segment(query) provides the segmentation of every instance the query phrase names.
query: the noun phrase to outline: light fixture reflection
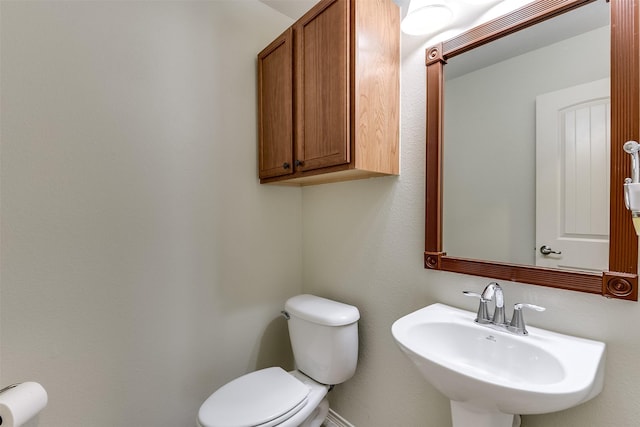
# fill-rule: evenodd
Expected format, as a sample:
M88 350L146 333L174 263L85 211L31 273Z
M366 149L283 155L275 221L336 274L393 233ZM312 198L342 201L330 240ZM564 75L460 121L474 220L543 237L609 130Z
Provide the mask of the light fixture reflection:
M443 28L450 23L453 18L453 13L448 7L440 4L427 4L423 1L417 0L412 0L406 17L402 20L401 29L405 34L412 35L421 35L436 32Z

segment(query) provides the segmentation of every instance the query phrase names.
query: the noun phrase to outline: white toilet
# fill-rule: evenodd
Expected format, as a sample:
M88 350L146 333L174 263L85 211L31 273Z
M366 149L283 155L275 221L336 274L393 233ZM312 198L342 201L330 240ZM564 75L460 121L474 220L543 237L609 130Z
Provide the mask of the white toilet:
M332 386L344 382L353 376L357 363L358 347L357 322L360 314L356 307L312 295L298 295L287 300L283 313L288 319L289 334L296 366L295 371L287 372L278 367L268 368L249 373L226 384L213 393L201 406L198 415L198 427L320 427L330 409L326 395Z

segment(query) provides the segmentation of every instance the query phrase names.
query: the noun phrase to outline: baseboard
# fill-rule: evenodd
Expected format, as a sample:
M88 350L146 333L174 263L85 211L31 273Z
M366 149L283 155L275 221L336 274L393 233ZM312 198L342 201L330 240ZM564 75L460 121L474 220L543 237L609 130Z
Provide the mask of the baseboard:
M324 427L356 427L346 420L331 409L329 409L329 412L323 424Z

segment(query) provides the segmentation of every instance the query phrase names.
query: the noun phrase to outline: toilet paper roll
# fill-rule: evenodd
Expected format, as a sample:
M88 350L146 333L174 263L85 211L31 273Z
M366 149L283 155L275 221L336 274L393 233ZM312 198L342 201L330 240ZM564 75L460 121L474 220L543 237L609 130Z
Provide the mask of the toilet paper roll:
M48 397L44 388L38 382L24 382L7 389L0 393L0 427L18 427L27 422L35 416L47 405Z

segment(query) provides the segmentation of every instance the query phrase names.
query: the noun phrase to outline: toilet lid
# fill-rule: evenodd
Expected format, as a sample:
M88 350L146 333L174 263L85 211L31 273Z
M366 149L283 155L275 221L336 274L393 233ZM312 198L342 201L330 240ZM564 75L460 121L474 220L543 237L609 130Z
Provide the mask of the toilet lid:
M206 427L249 427L263 425L274 425L269 422L278 419L282 421L301 409L305 405L310 388L279 367L272 367L249 373L228 383L216 391L204 402L199 411L198 417L201 424Z

